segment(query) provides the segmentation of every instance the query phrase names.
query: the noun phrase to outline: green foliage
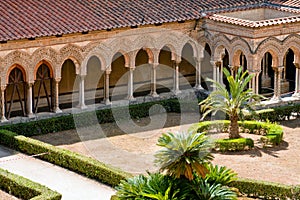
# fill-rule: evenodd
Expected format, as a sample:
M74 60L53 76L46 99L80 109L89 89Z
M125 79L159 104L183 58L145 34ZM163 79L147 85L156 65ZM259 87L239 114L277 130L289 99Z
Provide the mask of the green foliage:
M265 145L279 145L283 138L283 130L281 126L277 124L268 122L250 121L240 121L239 124L241 130L250 134L256 134L263 135L261 138ZM217 140L215 145L215 149L219 149L222 151L226 151L227 149L236 150L243 150L249 147L253 147L253 142L251 139L243 138L237 139L229 139ZM230 121L226 120L216 120L214 121L208 121L200 122L196 124L192 125L189 131L194 132L204 132L202 131L211 132L209 131L215 129L218 131L223 132L229 128Z
M231 121L230 132L230 138L234 138L238 137L238 128L236 122L240 119L245 119L245 113L254 113L254 109L257 104L263 97L263 96L252 93L252 89L247 88L247 84L250 82L254 75L248 75L248 72L242 72L243 68L240 67L235 77L224 67L224 73L229 84L229 92L226 87L226 86L214 80L208 79L209 82L212 82L215 88L206 99L200 102L201 110L203 113L203 120L208 114L220 111L228 115Z
M237 174L233 171L232 170L225 167L226 166L221 166L215 165L215 166L211 164L207 166L207 168L209 172L206 176L205 179L208 183L212 184L216 184L227 185L233 181L237 180Z
M22 199L39 200L60 200L62 196L58 193L54 191L53 191L46 187L32 181L23 177L13 174L7 171L0 168L0 189L5 191L17 197Z
M241 193L253 197L263 199L299 199L300 197L300 190L299 186L289 186L281 184L267 182L263 181L259 181L246 179L239 179L229 184L232 187L238 188Z
M117 191L117 195L118 199L123 200L148 199L167 200L171 199L176 200L185 199L184 196L188 193L182 192L180 194L180 190L184 190L185 189L178 184L178 180L172 178L158 173L148 174L148 176L143 175L139 175L132 178L126 180L122 180L120 184L116 187Z
M23 123L13 124L9 125L1 126L1 129L9 130L18 134L26 136L31 136L57 132L74 129L77 127L85 127L97 124L98 123L110 123L115 122L114 114L117 115L119 120L123 120L127 115L123 114L129 111L130 115L132 119L137 119L149 116L149 110L154 104L162 105L167 112L190 112L188 111L198 112L197 102L185 101L179 102L179 99L170 99L166 100L130 105L126 107L122 106L118 107L118 109L114 109L114 113L113 113L111 108L101 109L94 112L88 112L75 114L71 115L67 115L34 121Z
M254 148L254 141L250 138L240 138L236 139L219 139L215 141L215 149L218 151L223 151L221 152L230 151L241 151L251 149L253 146Z
M164 133L158 140L157 145L163 147L162 149L158 151L155 155L156 160L155 161L160 167L160 171L165 172L171 176L174 176L175 178L179 178L184 175L187 179L191 180L194 178L193 171L200 176L205 177L207 170L205 164L210 162L213 158L210 152L212 145L208 138L204 133L200 133L182 132L174 134L169 132L170 133Z
M28 138L24 136L18 136L6 130L0 130L0 143L6 145L24 153L31 155L46 153L48 153L39 157L40 158L49 162L57 165L85 175L86 176L97 180L104 183L114 186L118 185L120 181L132 176L129 174L120 170L104 164L96 160L71 151L53 146L34 139ZM10 134L11 139L2 140L2 138L8 138ZM9 145L13 144L13 146Z
M237 194L229 188L227 186L223 186L220 184L215 184L217 183L212 184L205 180L201 179L198 179L201 181L196 181L198 182L194 183L194 187L195 197L191 199L212 200L233 200L237 199Z

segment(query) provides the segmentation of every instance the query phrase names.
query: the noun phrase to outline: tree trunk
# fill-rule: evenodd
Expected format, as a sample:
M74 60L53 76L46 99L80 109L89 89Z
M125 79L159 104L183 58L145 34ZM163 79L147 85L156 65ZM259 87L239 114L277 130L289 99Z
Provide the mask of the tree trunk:
M229 134L229 138L232 139L236 138L240 138L239 132L238 119L238 115L236 114L232 114L234 115L230 116L230 119L231 123L230 121Z

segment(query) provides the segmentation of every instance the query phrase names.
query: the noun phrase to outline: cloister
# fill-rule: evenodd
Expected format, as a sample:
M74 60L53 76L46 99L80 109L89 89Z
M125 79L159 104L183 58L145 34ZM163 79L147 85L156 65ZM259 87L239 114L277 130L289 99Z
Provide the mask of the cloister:
M163 93L177 95L188 87L195 90L212 90L211 86L204 80L209 77L226 85L226 80L222 72L223 68L227 68L234 74L240 65L251 74L255 75L249 86L255 92L270 97L270 101L279 102L287 95L291 101L300 99L300 34L300 5L292 6L280 4L276 5L265 3L253 3L252 8L242 4L240 8L230 8L222 12L216 11L202 12L198 18L181 20L143 25L133 25L125 27L90 31L86 31L37 37L32 37L8 40L1 38L0 48L1 110L1 122L16 117L26 117L33 118L37 113L44 112L60 113L69 108L76 107L83 110L91 104L108 105L113 101L124 99L134 102L137 97L150 96L157 99Z

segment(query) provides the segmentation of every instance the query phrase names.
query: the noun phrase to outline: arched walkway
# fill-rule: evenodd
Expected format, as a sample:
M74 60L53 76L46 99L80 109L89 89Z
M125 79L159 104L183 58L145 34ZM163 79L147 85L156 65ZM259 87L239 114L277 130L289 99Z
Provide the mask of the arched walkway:
M181 55L181 62L179 66L180 78L181 76L183 77L188 81L190 85L189 86L183 85L187 82L181 80L180 83L180 89L184 89L187 87L189 88L190 86L194 87L196 82L196 67L195 69L196 63L194 57L193 47L188 43L187 43L182 50Z
M111 70L109 82L109 88L112 88L112 93L110 93L112 100L119 100L126 99L126 98L128 94L128 76L127 69L125 66L125 58L123 54L119 52L113 56L113 60L111 64Z
M33 91L33 111L34 113L41 112L51 112L53 109L53 79L52 74L50 68L44 63L40 65L36 71L36 75L35 76L36 78L34 83L32 93Z
M100 103L103 100L104 96L104 77L105 75L103 71L101 71L101 63L99 59L95 56L93 56L88 60L87 65L87 74L85 78L85 104L88 105L96 103Z
M159 57L159 64L157 68L157 93L159 94L165 92L170 92L172 88L173 90L174 88L174 68L173 66L175 61L172 60L172 53L170 48L166 46L165 46L160 50Z
M142 50L139 50L136 56L135 61L136 68L134 72L134 97L143 96L145 96L149 94L151 90L151 79L152 67L150 63L149 65L149 58L148 54L145 50L141 49Z
M63 109L69 108L73 108L72 103L74 103L78 101L78 99L77 97L75 101L73 98L73 95L71 95L75 92L76 94L78 91L78 86L79 85L75 84L76 76L76 70L74 62L70 59L68 59L63 63L61 71L61 80L59 86L59 107Z
M25 79L25 75L24 71L22 67L17 65L10 72L8 76L8 81L5 92L5 109L6 113L5 115L7 119L17 116L26 116L27 104L26 106L27 99L26 84Z

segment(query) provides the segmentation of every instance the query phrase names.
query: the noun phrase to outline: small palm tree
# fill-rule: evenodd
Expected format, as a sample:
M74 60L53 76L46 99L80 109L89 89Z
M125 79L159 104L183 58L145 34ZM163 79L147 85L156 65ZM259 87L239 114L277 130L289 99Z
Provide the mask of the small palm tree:
M163 147L162 149L155 154L156 159L155 163L159 165L161 172L165 172L169 175L178 178L184 177L190 180L194 180L194 173L204 178L208 171L205 164L212 162L210 161L214 158L210 152L212 144L208 138L204 133L191 133L182 132L175 134L170 132L163 135L159 139L157 145Z
M243 68L241 66L234 78L225 67L223 71L229 84L229 92L224 85L220 83L210 79L207 80L213 83L215 90L211 92L209 96L205 100L200 103L201 109L204 113L202 119L212 112L221 111L228 115L230 120L229 134L229 138L240 138L239 131L238 120L243 119L246 112L253 114L255 105L264 97L258 94L254 94L250 88L247 88L248 83L250 82L254 75L248 75L248 72L242 72Z

